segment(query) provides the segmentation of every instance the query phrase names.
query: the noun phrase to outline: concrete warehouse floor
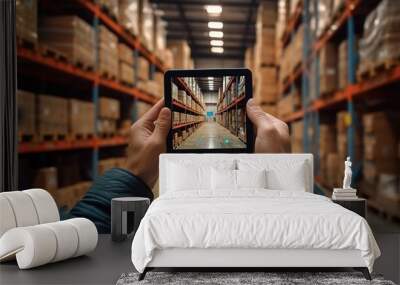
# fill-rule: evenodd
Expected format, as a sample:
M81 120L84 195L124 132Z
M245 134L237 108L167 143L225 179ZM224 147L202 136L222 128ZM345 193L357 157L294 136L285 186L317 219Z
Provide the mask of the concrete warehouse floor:
M210 149L233 148L245 148L246 146L239 138L235 136L227 129L214 121L202 123L199 128L196 129L194 133L187 138L177 149Z

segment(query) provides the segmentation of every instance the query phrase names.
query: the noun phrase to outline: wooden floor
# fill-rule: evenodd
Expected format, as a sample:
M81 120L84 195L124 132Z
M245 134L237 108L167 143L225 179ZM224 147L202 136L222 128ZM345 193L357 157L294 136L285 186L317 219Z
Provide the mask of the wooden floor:
M212 121L202 123L198 129L184 141L182 143L177 149L213 149L236 148L245 148L246 146L240 139L232 134L229 130L217 123Z

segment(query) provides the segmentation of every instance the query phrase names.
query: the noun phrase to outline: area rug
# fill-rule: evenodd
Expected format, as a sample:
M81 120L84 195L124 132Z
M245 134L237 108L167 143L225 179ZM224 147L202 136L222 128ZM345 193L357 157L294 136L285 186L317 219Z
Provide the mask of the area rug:
M116 285L126 285L141 284L139 285L151 284L164 285L162 284L181 285L191 284L236 285L255 284L278 285L316 284L333 285L356 285L360 284L395 285L392 281L384 280L382 276L378 275L372 275L373 281L366 280L361 273L357 272L148 272L144 280L138 282L138 273L130 273L122 274Z

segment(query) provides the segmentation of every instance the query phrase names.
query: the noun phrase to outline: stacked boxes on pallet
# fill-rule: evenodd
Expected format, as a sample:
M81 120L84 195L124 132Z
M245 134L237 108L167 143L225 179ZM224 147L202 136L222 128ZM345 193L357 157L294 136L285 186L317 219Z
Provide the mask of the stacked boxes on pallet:
M344 39L339 46L338 53L338 85L339 89L344 89L348 84L348 42ZM357 48L358 43L356 40L354 49L356 50Z
M37 0L16 0L15 4L16 6L16 31L17 37L21 39L29 42L35 44L37 43L38 36L37 33Z
M319 145L320 171L320 175L326 182L329 175L327 167L327 163L329 154L336 153L337 149L336 148L336 128L334 124L321 124L319 127Z
M126 45L122 43L118 43L119 57L119 70L120 80L121 82L133 85L135 81L134 66L134 61L133 50Z
M76 138L86 138L94 135L95 123L94 104L91 102L87 102L75 99L70 99L69 102L69 133L73 139Z
M363 115L364 137L364 162L363 169L364 179L367 185L365 189L367 193L372 196L376 196L380 199L387 198L400 203L400 190L396 184L399 177L400 166L398 158L394 155L397 151L398 143L398 125L396 125L400 118L397 116L392 116L387 112L375 112ZM373 190L379 190L374 193Z
M119 14L118 19L120 24L124 27L130 32L134 35L138 35L139 31L138 23L139 7L139 0L119 0Z
M400 2L396 0L387 0L385 1L381 1L377 8L368 15L364 23L364 29L363 36L359 43L360 64L358 69L359 75L362 75L365 71L383 63L398 60L400 54L400 50L398 47L398 40L400 36L399 22Z
M120 117L120 102L115 99L103 97L99 97L99 116L97 129L99 134L105 136L115 135L117 128L117 121Z
M320 61L319 59L320 65L319 69L320 75L320 92L321 96L330 95L337 90L337 48L335 44L331 43L327 43L320 51Z
M293 122L291 125L291 149L293 153L302 153L304 152L303 147L303 135L304 125L303 121L296 121L298 122Z
M99 41L98 46L99 44L99 55L98 70L100 74L108 78L113 79L119 79L119 73L118 38L104 26L100 24L99 29L99 36L98 34Z
M50 17L45 17L40 19L39 24L39 38L40 42L45 44L54 49L64 54L74 64L80 64L87 68L93 68L95 63L94 42L94 32L92 27L83 20L76 16L52 16Z
M20 90L17 90L17 106L18 112L17 110L18 120L18 134L20 139L23 139L25 136L29 136L33 137L36 133L36 127L35 123L36 119L36 106L35 95L32 93Z
M37 126L37 131L41 139L43 139L47 137L51 137L53 139L61 138L66 136L68 132L68 99L53 96L45 95L38 95L38 99Z
M154 51L153 32L154 32L153 27L154 13L152 8L148 0L140 0L139 3L139 36L141 40L141 41L150 51Z
M274 1L261 1L259 6L257 15L256 32L257 36L254 51L255 88L254 97L256 102L261 105L276 105L278 91L277 80L276 55L275 33L277 17L277 3Z
M186 40L182 40L178 41L168 42L168 47L171 51L173 55L174 61L174 68L179 69L188 69L190 65L190 59L191 53L190 48Z
M184 80L190 91L186 92L185 90L181 89L174 83L172 85L172 99L187 107L181 111L174 111L172 115L173 127L180 127L173 130L174 139L175 147L179 146L179 145L191 135L198 126L198 122L204 121L204 116L200 115L203 111L201 106L196 100L203 102L203 96L197 83L193 78L181 78Z
M136 101L133 107L134 109L134 117L137 119L141 118L151 107L151 105L150 104L138 101Z

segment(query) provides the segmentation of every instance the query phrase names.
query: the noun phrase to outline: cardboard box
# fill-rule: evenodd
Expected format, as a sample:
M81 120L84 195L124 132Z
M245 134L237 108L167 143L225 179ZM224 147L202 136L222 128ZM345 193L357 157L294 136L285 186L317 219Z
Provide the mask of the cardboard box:
M319 142L319 146L320 148L319 153L321 157L326 156L330 153L335 153L336 151L336 130L334 125L322 124L319 127L319 135L320 133Z
M116 134L117 130L117 125L116 120L112 119L98 119L97 122L97 128L98 134L105 135L112 135Z
M34 187L43 189L49 192L52 196L54 199L56 196L56 192L58 188L58 175L57 168L55 167L47 167L45 168L39 168L36 173L33 184Z
M28 42L36 44L38 39L37 26L37 0L15 0L16 10L16 33L18 38L28 41Z
M154 23L153 28L154 26L153 37L154 49L155 53L159 56L166 47L166 28L167 22L163 21L161 17L163 12L159 10L155 10L157 11L154 11Z
M153 35L154 31L153 27L154 23L154 12L152 7L149 1L147 0L140 0L139 3L139 36L143 44L151 51L155 50L154 49Z
M257 38L255 48L255 63L256 69L261 66L274 65L276 61L275 28L273 27L265 27L259 26L261 27L257 27Z
M147 81L149 78L149 62L143 57L139 57L138 62L138 79L143 81Z
M18 112L17 110L18 120L18 135L22 136L23 135L34 135L36 132L36 127L35 123L36 117L36 105L35 94L25 91L17 90L17 106Z
M368 160L396 160L396 157L392 154L396 153L397 147L397 142L395 138L390 134L386 134L381 132L374 135L364 135L364 158Z
M38 133L40 136L53 135L66 135L68 132L68 100L63 98L53 96L45 95L38 95L37 100L38 100L37 127Z
M260 3L258 7L257 16L257 25L271 27L275 27L278 17L278 8L277 1L267 1L263 0L265 1L260 1Z
M99 31L98 35L99 39L99 56L98 71L103 75L109 78L113 78L118 79L119 77L119 58L118 41L118 37L112 33L109 29L102 25L99 26Z
M283 118L291 114L295 111L300 108L301 103L299 94L295 92L289 94L278 101L278 116L279 118Z
M291 125L291 147L292 153L302 153L304 152L303 147L303 135L304 125L303 121L296 121L298 122L293 122Z
M137 100L134 104L134 108L135 118L138 119L142 117L151 107L151 105L147 103L138 101Z
M327 156L327 165L326 169L327 171L326 176L326 180L325 180L328 186L332 188L341 186L342 185L341 181L342 177L340 177L344 174L338 172L339 166L342 162L339 157L340 156L336 153L329 153Z
M40 18L39 35L40 42L45 44L54 49L62 53L75 64L79 64L93 68L95 63L95 55L94 51L95 47L94 38L94 30L88 23L76 16L48 16Z
M385 133L389 132L393 134L394 134L395 130L395 126L398 121L397 120L398 118L390 116L389 113L383 112L376 112L372 113L368 113L363 116L363 121L364 133L367 134L375 134L381 132L385 132Z
M118 19L120 24L126 28L131 33L136 36L139 34L139 0L119 0Z
M120 104L119 100L105 97L100 97L99 100L99 116L100 118L109 119L114 119L116 120L120 118Z
M337 47L331 43L326 43L320 51L320 69L319 67L320 75L320 92L323 96L328 93L331 93L337 90L337 78L338 80L337 71Z
M177 69L188 69L190 64L190 55L191 53L190 48L186 40L182 40L178 41L168 42L168 47L171 51L173 55L174 63L174 68Z
M277 89L277 72L275 67L261 67L258 71L256 90L255 95L254 93L254 98L257 104L270 103L276 103L278 90Z
M119 59L120 63L121 61L131 66L135 65L134 64L133 50L125 44L121 43L119 43L118 45Z
M69 99L69 124L68 122L69 128L69 133L72 135L94 135L95 123L94 104L90 102L83 101L75 99Z
M120 81L124 83L130 84L134 84L135 80L135 77L134 70L133 66L124 62L120 62L119 66L120 70L119 71L120 77Z

